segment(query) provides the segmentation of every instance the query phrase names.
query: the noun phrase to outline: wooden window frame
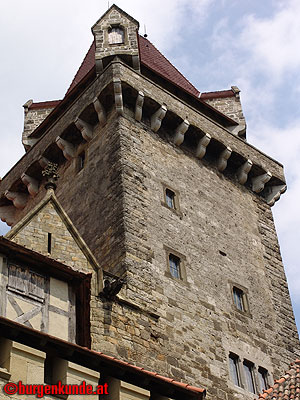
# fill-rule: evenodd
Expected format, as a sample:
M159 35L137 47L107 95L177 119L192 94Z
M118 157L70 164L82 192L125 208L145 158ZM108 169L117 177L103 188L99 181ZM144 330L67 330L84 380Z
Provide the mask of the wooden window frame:
M234 353L230 352L228 358L229 365L229 369L231 380L235 386L242 388L243 388L241 376L240 365L240 359L238 355Z
M232 304L234 308L235 311L252 318L252 316L249 309L248 296L248 289L241 285L234 282L229 282L230 290L231 294ZM242 310L237 306L234 291L240 292L241 296L242 304L243 308Z
M185 269L186 258L185 256L177 251L172 249L169 247L164 245L164 247L166 254L166 262L167 268L165 272L165 276L179 282L187 283L186 268ZM173 256L179 259L179 272L180 278L177 278L171 274L170 267L170 256Z
M164 183L162 183L163 193L163 200L161 201L161 205L165 207L172 212L180 217L184 216L180 210L180 200L179 202L180 197L179 192L173 188L168 185ZM173 207L170 207L167 201L167 191L170 191L172 194L173 192Z
M248 360L244 359L243 362L244 383L245 390L246 390L250 393L256 394L257 392L256 387L256 383L254 371L255 368L253 363Z

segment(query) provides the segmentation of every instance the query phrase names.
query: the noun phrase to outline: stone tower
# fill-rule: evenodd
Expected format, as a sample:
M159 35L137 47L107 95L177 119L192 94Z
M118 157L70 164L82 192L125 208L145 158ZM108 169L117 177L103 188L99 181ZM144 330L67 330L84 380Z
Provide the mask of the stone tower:
M138 34L138 23L114 4L92 28L95 39L63 100L41 103L27 102L25 106L25 124L23 139L26 153L0 183L0 218L13 227L6 238L81 270L88 263L93 276L89 319L91 348L178 380L206 388L208 399L251 399L283 372L299 352L299 342L276 233L270 208L286 189L283 166L246 142L246 126L240 103L239 89L234 86L229 90L201 94L148 40ZM56 181L48 192L44 170L51 165L58 165ZM77 312L76 324L82 323ZM79 247L85 256L78 256ZM70 244L72 236L77 244Z

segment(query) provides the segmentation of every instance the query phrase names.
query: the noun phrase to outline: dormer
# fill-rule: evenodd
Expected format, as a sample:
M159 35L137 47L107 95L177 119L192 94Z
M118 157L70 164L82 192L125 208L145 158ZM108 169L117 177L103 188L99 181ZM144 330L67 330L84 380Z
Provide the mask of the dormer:
M100 73L111 60L116 56L120 57L125 62L136 70L140 70L140 66L138 44L138 39L137 35L139 27L139 23L137 21L115 5L112 5L108 10L95 24L92 28L92 30L95 40L96 51L95 52L95 61L97 73Z

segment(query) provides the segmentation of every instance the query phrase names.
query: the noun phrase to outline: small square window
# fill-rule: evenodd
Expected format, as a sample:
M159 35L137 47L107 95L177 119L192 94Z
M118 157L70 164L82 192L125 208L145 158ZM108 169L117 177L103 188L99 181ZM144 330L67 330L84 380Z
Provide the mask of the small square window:
M169 254L169 265L171 276L177 279L181 279L180 266L180 258L172 254Z
M166 203L168 207L173 209L177 208L175 206L175 194L172 190L168 189L166 189L165 196Z
M241 383L239 367L239 358L236 354L230 353L229 356L229 363L231 379L235 385L241 387Z
M260 393L264 392L262 391L268 389L269 386L268 381L268 371L265 369L261 367L258 368L258 373L259 389Z
M234 303L238 310L243 311L245 311L244 298L243 300L244 294L244 292L240 289L236 287L233 287L233 295Z
M113 26L115 27L110 28L108 34L108 40L109 44L120 44L124 43L124 31L122 27L118 26Z
M246 360L245 359L243 363L245 378L245 385L247 390L252 393L255 393L255 387L254 380L253 367L254 367L252 363Z

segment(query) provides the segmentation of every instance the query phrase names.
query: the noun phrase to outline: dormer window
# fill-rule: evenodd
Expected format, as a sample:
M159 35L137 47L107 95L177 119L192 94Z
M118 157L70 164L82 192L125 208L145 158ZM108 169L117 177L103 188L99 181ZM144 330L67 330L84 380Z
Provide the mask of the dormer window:
M123 28L119 26L115 26L115 27L110 28L108 32L108 40L109 44L120 44L124 43L124 30Z

